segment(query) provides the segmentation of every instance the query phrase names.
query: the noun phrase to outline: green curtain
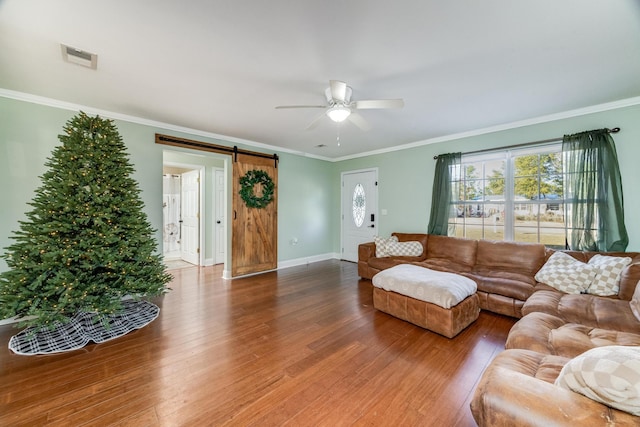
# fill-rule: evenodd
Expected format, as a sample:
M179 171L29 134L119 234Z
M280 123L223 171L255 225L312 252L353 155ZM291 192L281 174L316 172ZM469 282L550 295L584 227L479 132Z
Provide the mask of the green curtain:
M453 207L452 203L452 197L457 194L456 189L460 182L461 170L461 153L440 154L437 159L435 170L430 218L428 226L428 234L447 235L449 230L449 219L452 214Z
M568 247L573 250L598 251L602 252L625 251L628 244L628 236L624 222L623 197L622 186L615 145L608 129L601 129L564 136L562 147L565 172L565 201L566 199L568 232L567 241Z

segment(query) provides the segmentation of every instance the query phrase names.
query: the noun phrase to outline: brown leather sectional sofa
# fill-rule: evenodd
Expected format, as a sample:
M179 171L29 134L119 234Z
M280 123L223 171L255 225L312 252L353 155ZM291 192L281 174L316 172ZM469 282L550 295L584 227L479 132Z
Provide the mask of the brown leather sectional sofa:
M549 290L534 293L525 304L522 311L524 315L510 331L505 346L507 350L498 355L485 371L476 389L471 405L473 416L480 427L534 426L640 426L640 417L615 409L577 393L554 385L563 367L574 358L593 348L607 346L640 346L640 321L630 308L632 304L640 305L640 288L632 297L632 301L584 294L571 295Z
M414 233L393 233L400 242L411 241L419 241L424 247L423 253L418 257L396 256L376 258L374 242L360 244L358 255L358 274L363 278L370 279L380 271L404 263L409 263L436 270L457 273L469 277L477 283L481 309L518 318L523 316L522 309L528 298L539 290L556 290L546 285L535 281L535 274L555 251L540 244L465 239L452 237ZM628 256L633 258L633 262L623 271L618 298L630 300L640 276L640 253L612 253L607 255ZM586 262L595 252L568 251L574 258Z
M425 249L419 257L375 257L375 244L367 243L359 246L358 272L361 277L370 279L379 271L404 263L410 263L437 270L458 273L476 280L481 309L520 318L511 330L505 346L506 350L497 356L484 373L474 395L471 405L473 415L479 426L560 426L591 425L640 426L640 417L610 407L577 393L553 385L561 370L571 359L592 348L613 345L640 346L640 321L637 315L640 310L640 289L635 289L640 280L640 252L600 254L630 257L633 261L622 271L619 294L613 297L605 297L586 294L566 294L536 281L534 276L554 252L540 244L482 241L421 234L394 233L400 241L420 241ZM576 259L586 262L597 253L565 251Z

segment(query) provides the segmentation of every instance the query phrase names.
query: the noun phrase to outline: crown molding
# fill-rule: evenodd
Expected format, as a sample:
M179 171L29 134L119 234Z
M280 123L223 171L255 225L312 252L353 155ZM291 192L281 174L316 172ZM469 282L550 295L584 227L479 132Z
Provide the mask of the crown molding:
M487 134L513 129L560 120L632 106L640 105L640 96L596 105L538 117L479 129L470 131L437 137L384 149L376 150L348 156L332 159L335 162L399 151L422 146L455 140Z

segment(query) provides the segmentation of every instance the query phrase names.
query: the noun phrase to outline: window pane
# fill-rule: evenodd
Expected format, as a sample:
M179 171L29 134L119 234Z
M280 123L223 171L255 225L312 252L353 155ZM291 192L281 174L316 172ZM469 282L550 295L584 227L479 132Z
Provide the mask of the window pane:
M485 181L484 188L485 200L490 201L505 201L505 179L501 178L488 179L490 180Z
M465 233L464 237L472 239L482 239L483 237L483 232L482 225L474 224L467 224L465 228Z
M484 227L484 238L490 240L504 240L504 223L496 223L490 224L486 223Z
M451 236L460 237L464 237L464 226L461 224L457 224L455 228L455 230L453 234L448 234Z
M514 235L515 241L524 242L537 243L539 230L538 218L539 206L535 204L520 204L514 208Z
M478 200L482 200L482 180L466 180L465 183L465 187L464 200L471 201Z
M465 165L464 170L463 200L482 200L482 170L483 166L482 163L474 163Z
M562 160L561 162L562 157L561 153L548 153L540 156L540 191L542 198L549 199L562 199L563 195Z
M539 198L539 184L538 177L519 177L514 179L514 192L515 200L534 200Z
M505 168L505 160L503 159L501 160L497 160L487 161L484 165L484 178L489 179L504 178Z
M354 223L358 228L362 226L364 220L366 208L366 197L365 193L364 188L359 182L355 187L353 192L352 201L352 216Z
M540 242L548 246L553 247L559 249L564 249L565 245L565 232L564 228L550 228L540 227Z

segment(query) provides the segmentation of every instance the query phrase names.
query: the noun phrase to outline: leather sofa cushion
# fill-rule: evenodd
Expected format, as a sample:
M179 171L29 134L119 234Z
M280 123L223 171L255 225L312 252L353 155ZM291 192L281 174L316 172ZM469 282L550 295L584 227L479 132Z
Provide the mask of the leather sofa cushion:
M476 269L483 269L511 271L515 271L532 277L542 266L545 262L545 246L541 244L511 242L505 241L499 241L479 240L478 244L476 264Z
M381 271L398 265L416 262L422 259L419 257L397 256L392 256L388 257L374 257L369 259L368 263L371 268Z
M613 345L640 346L640 334L597 328L574 323L567 323L562 319L546 313L535 312L525 316L516 323L510 331L505 345L506 349L522 349L531 350L541 353L562 356L571 358L593 348Z
M514 349L501 352L485 371L477 387L471 402L472 414L479 427L545 426L565 426L638 425L638 417L609 407L579 394L554 385L553 383L564 366L570 359L559 356L547 355L531 351Z
M634 315L629 304L629 301L586 294L565 294L555 291L541 290L533 293L525 303L522 309L523 316L535 312L548 313L561 319L568 323L575 323L598 328L640 334L640 322Z
M477 240L457 238L453 237L434 235L430 235L427 247L427 258L429 261L442 262L437 260L445 260L465 267L463 271L469 271L474 265L476 261L478 242Z
M422 267L431 269L439 271L442 271L460 274L470 271L471 269L468 265L456 262L455 260L442 258L433 258L414 263L414 264Z
M499 270L493 270L487 267L485 268L477 268L466 275L476 281L479 290L489 293L501 295L517 299L523 301L530 297L533 293L536 282L532 277L522 273Z

